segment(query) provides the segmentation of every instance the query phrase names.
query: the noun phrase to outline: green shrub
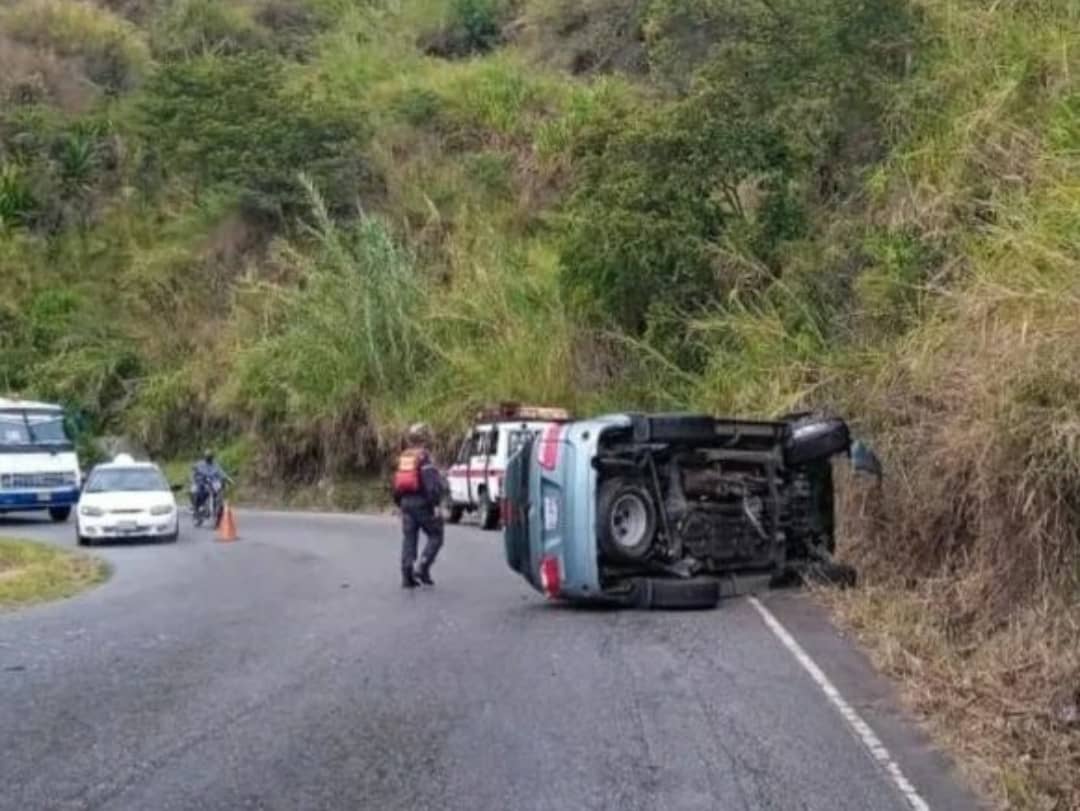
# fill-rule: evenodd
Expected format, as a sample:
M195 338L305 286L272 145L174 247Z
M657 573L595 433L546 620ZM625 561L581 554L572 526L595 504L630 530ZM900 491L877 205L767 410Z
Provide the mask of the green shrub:
M38 207L38 203L23 172L13 164L0 164L0 236L2 236L4 229L27 225L31 222Z
M180 0L170 5L154 27L152 42L155 53L168 58L188 57L207 54L228 55L267 45L269 40L268 32L255 22L249 8L243 4L219 2L219 0Z
M252 195L252 204L278 218L300 214L307 202L296 175L304 171L334 192L327 199L333 213L348 212L374 185L361 146L366 134L350 119L341 118L332 108L314 104L302 95L288 91L284 63L269 54L259 52L230 56L203 56L163 66L152 78L138 104L140 128L150 148L162 156L167 166L196 179L197 189L223 183ZM198 139L190 138L192 131L201 133Z
M355 404L372 403L378 398L391 398L405 392L432 359L421 317L422 287L411 254L396 242L383 224L367 217L345 227L335 225L313 186L309 187L317 249L312 257L294 257L303 263L303 286L275 291L282 302L273 321L276 326L240 353L234 387L228 398L266 423L309 424L331 417Z
M15 40L42 48L50 48L62 55L82 58L88 78L108 92L119 93L134 88L149 69L150 61L149 49L137 28L119 16L93 3L82 0L25 0L0 13L0 30L6 31Z
M617 116L589 131L579 160L580 177L565 220L563 244L564 279L570 288L596 301L621 325L640 336L648 325L650 309L657 305L697 312L746 281L743 266L751 267L769 256L761 248L745 262L720 262L724 250L753 252L755 236L777 228L770 218L777 212L789 218L787 206L772 206L771 200L786 198L794 167L782 135L747 110L741 99L722 89L717 93L708 87L688 99L634 116ZM749 188L757 188L760 200L755 206L748 198ZM744 245L731 244L742 233Z

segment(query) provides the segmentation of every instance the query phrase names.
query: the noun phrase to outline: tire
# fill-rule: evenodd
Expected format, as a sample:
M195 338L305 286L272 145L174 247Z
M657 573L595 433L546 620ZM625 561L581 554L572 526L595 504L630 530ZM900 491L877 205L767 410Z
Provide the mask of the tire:
M493 530L498 529L500 521L500 513L498 505L492 503L486 491L481 497L480 510L482 528L485 530Z
M63 523L68 520L72 511L72 507L51 507L48 511L51 520L56 523Z
M791 423L784 445L785 463L790 467L827 459L837 454L847 452L851 444L850 432L846 423L839 419L828 419L808 418Z
M177 543L179 539L179 527L176 531L170 534L163 537L163 541L166 543L173 544Z
M463 505L453 504L449 506L448 515L448 522L451 524L457 524L461 522L464 514L464 509Z
M651 493L637 481L614 477L602 484L598 497L598 523L597 532L601 548L605 553L615 559L630 562L641 562L651 550L657 527L657 509Z
M715 608L719 603L721 596L720 583L715 579L703 578L687 580L655 578L647 578L638 581L635 588L635 603L637 607L645 609L678 610L707 610Z

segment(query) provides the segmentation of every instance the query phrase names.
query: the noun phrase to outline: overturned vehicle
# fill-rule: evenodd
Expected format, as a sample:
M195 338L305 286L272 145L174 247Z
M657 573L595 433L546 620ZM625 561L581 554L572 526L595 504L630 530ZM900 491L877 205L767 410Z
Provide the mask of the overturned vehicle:
M614 415L585 421L551 424L542 435L525 442L508 463L502 507L507 564L539 591L552 598L603 601L638 607L694 608L715 606L722 596L739 592L753 583L771 583L813 577L845 583L854 581L854 570L831 561L835 546L832 459L846 455L857 470L881 477L880 465L872 451L852 438L844 420L801 414L775 421L732 420L692 414Z

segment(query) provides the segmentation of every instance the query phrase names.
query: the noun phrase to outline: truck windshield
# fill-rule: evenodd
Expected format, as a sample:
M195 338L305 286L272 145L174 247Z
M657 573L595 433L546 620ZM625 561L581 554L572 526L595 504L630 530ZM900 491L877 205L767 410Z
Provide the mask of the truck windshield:
M6 410L0 412L0 452L21 450L72 448L72 441L67 431L63 415L54 411Z

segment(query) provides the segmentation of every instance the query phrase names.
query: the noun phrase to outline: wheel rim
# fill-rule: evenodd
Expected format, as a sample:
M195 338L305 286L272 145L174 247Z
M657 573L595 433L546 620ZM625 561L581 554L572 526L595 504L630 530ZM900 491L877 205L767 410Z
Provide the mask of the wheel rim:
M635 549L647 541L647 533L649 521L649 510L640 497L632 494L627 494L619 497L612 506L609 521L612 539L618 547L625 549Z

